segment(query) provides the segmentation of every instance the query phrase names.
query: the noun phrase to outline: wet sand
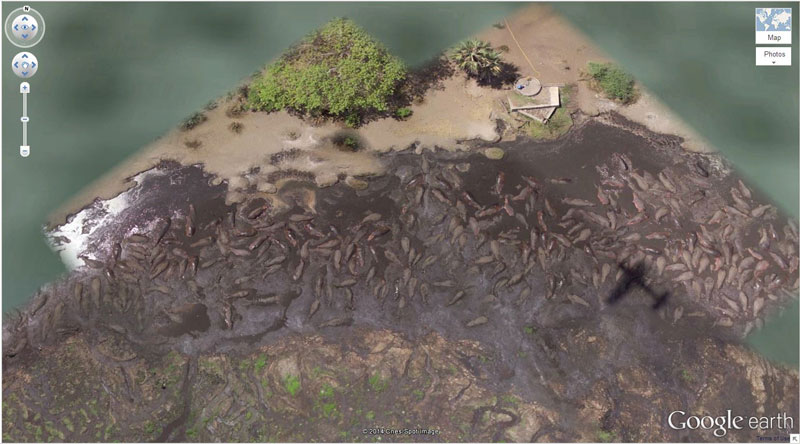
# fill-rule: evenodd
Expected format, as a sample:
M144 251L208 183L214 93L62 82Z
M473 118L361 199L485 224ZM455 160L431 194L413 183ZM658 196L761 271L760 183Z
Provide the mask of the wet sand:
M197 362L214 355L229 359L319 334L332 344L347 344L354 332L391 330L412 343L423 343L432 333L454 343L476 343L483 351L464 356L453 372L471 371L479 388L491 394L511 393L538 414L524 414L523 406L505 409L537 425L522 440L597 440L598 430L629 440L712 440L711 435L672 432L662 424L668 411L721 405L747 414L797 412L797 371L769 364L745 349L738 339L790 302L798 286L797 229L759 196L750 193L720 157L682 151L679 138L656 134L614 115L586 122L563 139L543 144L524 140L494 144L506 150L503 160L488 160L477 145L472 151L388 152L375 157L386 174L369 178L367 189L356 190L342 183L320 189L308 172L283 172L269 178L280 187L273 193L259 192L257 182L240 188L241 202L231 203L229 187L201 167L166 162L142 178L126 208L88 236L85 264L35 297L23 316L4 324L4 395L19 394L25 366L35 369L71 337L86 342L89 351L101 347L114 359L153 365L173 355L182 359L175 386L182 413L194 405L186 383L214 384L198 375ZM181 414L172 419L162 438L187 436L192 416ZM283 425L310 408L299 403L283 414L268 403L265 409ZM470 436L508 440L510 425L486 432L474 425ZM627 270L643 270L636 284L618 292ZM499 406L477 400L469 409L479 416ZM134 432L136 426L119 419L119 436ZM331 439L308 430L303 439ZM732 434L731 440L753 440L750 434ZM457 392L433 402L442 408ZM87 436L73 429L68 436L78 439ZM390 380L400 384L405 374L393 375ZM113 394L131 382L108 389ZM328 366L347 365L332 359Z

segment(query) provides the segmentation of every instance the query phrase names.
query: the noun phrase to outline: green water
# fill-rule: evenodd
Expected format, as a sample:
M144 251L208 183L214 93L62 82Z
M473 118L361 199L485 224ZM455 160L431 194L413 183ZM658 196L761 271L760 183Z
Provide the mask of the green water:
M29 101L31 158L23 159L17 154L21 139L19 83L7 64L3 66L3 312L23 303L38 286L56 277L64 268L45 244L40 228L47 214L103 173L167 131L187 115L228 90L311 29L336 16L349 16L413 66L524 5L517 3L69 3L33 3L47 22L45 39L31 51L39 58L40 69L32 80ZM754 3L560 3L555 6L725 153L745 174L792 214L798 215L798 56L794 51L792 68L754 67ZM796 306L789 315L770 323L752 342L770 358L798 364L798 319ZM19 50L3 39L3 62ZM3 17L25 3L3 2ZM793 41L799 42L795 27Z

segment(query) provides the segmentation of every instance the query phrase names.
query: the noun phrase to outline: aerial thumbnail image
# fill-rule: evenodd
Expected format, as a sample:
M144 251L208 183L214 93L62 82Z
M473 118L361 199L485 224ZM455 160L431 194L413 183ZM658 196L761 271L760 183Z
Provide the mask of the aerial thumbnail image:
M792 50L794 3L428 3L4 2L2 174L2 441L16 442L800 442L798 367L798 59Z

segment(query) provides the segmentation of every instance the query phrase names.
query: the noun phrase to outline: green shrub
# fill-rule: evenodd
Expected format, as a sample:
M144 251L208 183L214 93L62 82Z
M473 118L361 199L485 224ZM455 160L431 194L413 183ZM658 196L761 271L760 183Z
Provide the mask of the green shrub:
M608 63L602 63L588 62L588 73L596 87L603 91L607 97L621 102L626 104L631 103L638 97L634 86L635 82L633 77L615 65Z
M346 136L344 139L343 144L347 147L353 150L357 150L359 143L357 139L353 136Z
M388 53L386 49L348 19L335 19L307 37L258 76L250 86L248 98L251 107L268 112L284 109L294 110L310 116L331 116L341 118L350 126L358 126L365 114L387 111L398 86L406 78L406 69L402 61Z
M409 117L413 114L413 112L410 108L404 107L400 107L402 108L398 108L395 112L395 116L399 119L405 119Z
M354 128L359 126L362 120L362 116L359 113L353 112L348 114L345 118L345 122L348 127Z
M333 145L343 151L348 152L353 152L358 151L361 147L361 141L356 134L352 133L339 133L332 138Z

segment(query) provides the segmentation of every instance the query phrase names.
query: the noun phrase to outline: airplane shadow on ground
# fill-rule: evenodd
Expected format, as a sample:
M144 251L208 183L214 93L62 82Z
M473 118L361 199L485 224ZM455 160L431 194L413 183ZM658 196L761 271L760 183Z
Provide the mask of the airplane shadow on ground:
M629 267L622 263L618 263L618 267L623 271L624 275L618 284L612 291L608 299L608 304L614 304L618 302L630 292L634 287L638 287L644 290L654 299L653 310L657 310L665 304L670 296L670 291L658 292L648 285L646 283L644 279L646 270L643 264L638 264L632 267Z

